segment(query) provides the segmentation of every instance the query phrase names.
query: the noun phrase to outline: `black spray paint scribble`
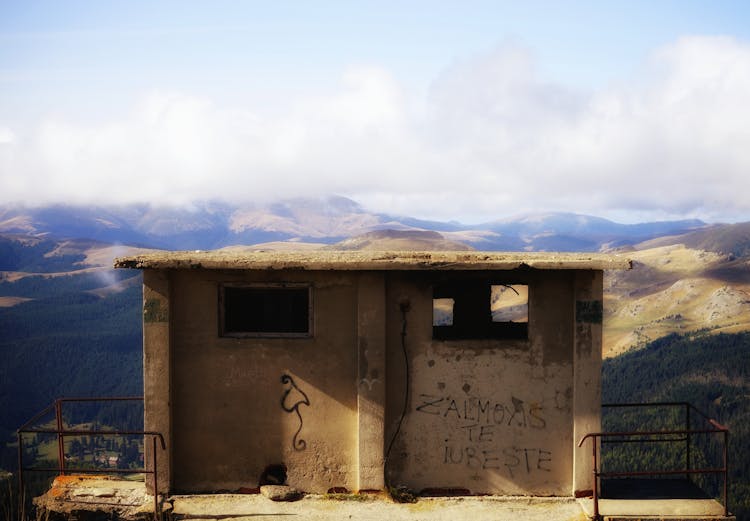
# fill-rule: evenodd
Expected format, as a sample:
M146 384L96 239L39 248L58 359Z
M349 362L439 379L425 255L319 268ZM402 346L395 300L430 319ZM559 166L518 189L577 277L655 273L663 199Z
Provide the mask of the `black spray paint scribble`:
M292 445L295 451L303 451L306 447L306 441L298 438L303 426L303 419L299 407L302 405L310 406L310 402L306 394L298 388L291 376L284 374L281 378L281 383L288 386L284 391L281 400L281 406L284 411L288 413L296 413L299 420L299 427L293 436Z

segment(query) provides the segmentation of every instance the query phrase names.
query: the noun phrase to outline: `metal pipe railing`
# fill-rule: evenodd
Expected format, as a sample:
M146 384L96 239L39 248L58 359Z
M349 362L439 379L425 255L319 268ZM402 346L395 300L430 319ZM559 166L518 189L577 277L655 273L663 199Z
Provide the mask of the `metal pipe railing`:
M601 517L599 510L599 479L603 477L624 477L674 475L683 474L687 477L697 474L723 474L723 497L724 515L729 517L728 496L728 439L729 429L696 408L692 404L685 402L657 402L647 403L602 404L603 408L631 407L635 408L676 407L685 407L685 429L605 432L589 433L583 436L577 445L581 448L587 439L592 439L593 485L594 519L598 521ZM637 471L621 472L603 472L599 470L600 461L599 452L601 444L612 443L672 443L686 441L686 452L685 468L676 470ZM723 434L723 451L722 466L717 468L710 468L692 469L690 448L692 436L698 434L719 434ZM691 429L691 411L695 412L709 424L712 428L696 429ZM654 440L653 436L659 437Z
M151 475L154 495L154 519L158 520L160 516L158 501L158 484L157 439L162 450L166 450L166 444L163 436L160 432L140 430L106 430L66 429L63 417L63 404L70 402L94 402L143 401L143 397L120 396L116 397L102 397L86 398L80 397L56 399L52 404L35 415L17 430L18 444L18 470L19 502L24 500L24 472L56 472L60 475L66 475L64 442L66 436L142 436L150 438L152 446L152 470L148 470L145 456L143 468L117 469L113 468L101 469L75 469L81 473L102 474L142 474ZM24 447L23 434L53 434L57 436L57 442L58 464L56 468L38 467L24 467ZM55 429L45 428L33 428L32 425L54 410L55 416Z

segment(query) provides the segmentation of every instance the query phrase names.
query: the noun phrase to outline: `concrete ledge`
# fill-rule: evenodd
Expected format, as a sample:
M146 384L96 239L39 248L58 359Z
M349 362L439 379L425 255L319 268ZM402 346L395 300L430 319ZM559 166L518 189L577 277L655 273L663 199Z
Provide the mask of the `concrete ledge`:
M337 495L337 500L321 495L309 495L295 503L276 503L258 495L218 494L208 495L174 496L169 499L173 506L170 516L173 520L188 519L192 521L224 519L256 521L273 520L289 516L312 521L346 520L353 519L360 521L452 521L460 520L483 521L583 521L587 519L577 502L571 498L541 498L488 496L480 497L422 498L417 503L409 504L395 503L384 495L363 496L355 495Z
M55 478L51 487L45 494L33 499L37 510L36 518L44 520L69 520L94 521L116 519L127 521L153 520L154 497L148 494L143 480L130 480L88 475L66 475Z
M492 496L437 497L421 498L413 504L396 503L384 493L366 494L307 495L297 502L279 503L259 494L224 494L174 495L164 500L161 507L171 520L212 521L223 519L256 521L277 520L281 517L292 516L311 521L322 521L354 519L368 521L449 521L460 520L483 521L585 521L593 516L593 502L591 498L579 499L561 497ZM96 476L73 475L57 477L48 492L34 500L37 510L37 519L91 521L118 519L125 521L143 521L153 519L154 497L146 493L144 482ZM610 521L655 520L676 521L735 521L735 516L724 517L722 505L711 499L662 499L652 500L602 499L599 503L603 520Z
M724 516L724 507L718 502L712 499L599 499L599 513L605 521L661 520L668 521L714 521L718 520L733 521L737 519L733 516ZM587 516L593 517L593 500L588 498L578 500Z

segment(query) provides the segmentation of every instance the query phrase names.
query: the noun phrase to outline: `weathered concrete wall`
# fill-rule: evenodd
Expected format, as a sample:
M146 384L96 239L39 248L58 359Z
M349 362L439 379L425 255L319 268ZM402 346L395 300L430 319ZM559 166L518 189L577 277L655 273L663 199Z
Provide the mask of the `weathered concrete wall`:
M176 491L215 491L257 486L261 475L268 465L286 465L289 484L311 492L324 492L333 487L357 488L357 431L356 274L282 272L194 271L181 270L173 273L172 308L173 332L172 359L173 462L172 485ZM221 338L218 334L218 284L229 282L304 282L313 284L314 322L315 335L311 338Z
M406 377L400 337L405 316L406 322L405 344L409 367L409 382L407 412L388 458L387 473L392 484L403 485L416 490L459 488L475 493L552 495L570 495L572 487L573 425L573 375L574 271L517 271L490 278L495 282L529 284L529 340L459 340L441 341L432 339L432 283L426 276L419 280L412 276L394 275L389 279L387 294L388 318L388 360L387 439L391 439L396 431L406 390ZM398 305L406 300L410 302L410 310L403 315ZM488 274L463 274L466 278L488 277Z
M603 273L599 271L576 271L575 286L576 312L575 321L574 354L575 371L574 384L574 406L575 410L574 427L574 448L573 493L580 496L589 494L593 489L593 466L592 441L588 440L581 448L576 445L586 433L601 432L601 408L602 384L601 380L603 319Z
M170 281L169 272L161 270L145 270L143 280L144 287L143 296L144 305L143 312L143 353L144 375L144 430L161 433L166 444L166 450L162 450L157 443L157 484L160 492L168 490L171 482L171 460L172 448L170 399L171 377L170 290ZM145 443L145 459L149 470L153 470L152 443ZM153 493L152 481L148 479L147 484L149 492Z
M385 276L382 272L362 273L358 278L358 299L357 303L358 327L357 349L358 359L358 473L357 490L381 490L385 488L384 469L384 454L386 367L386 331Z
M166 433L168 450L159 456L160 488L179 492L229 490L257 486L268 465L286 465L289 484L310 492L325 492L334 486L355 490L384 488L386 482L415 489L468 489L471 493L563 495L590 488L589 449L574 449L581 434L599 428L601 385L601 271L523 269L511 271L391 272L192 270L146 270L144 278L144 342L146 429ZM520 340L433 340L432 318L433 288L447 281L529 285L528 339ZM309 338L224 338L219 335L219 287L222 283L308 283L313 287L313 336Z

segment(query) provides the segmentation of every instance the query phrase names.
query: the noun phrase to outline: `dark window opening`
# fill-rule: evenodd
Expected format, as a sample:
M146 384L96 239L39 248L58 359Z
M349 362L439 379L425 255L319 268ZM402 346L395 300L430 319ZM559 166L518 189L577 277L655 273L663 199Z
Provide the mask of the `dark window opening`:
M244 286L240 285L223 285L220 292L221 328L221 336L297 336L306 337L311 335L311 308L310 287L305 285Z
M528 286L519 284L493 284L487 281L461 281L453 283L443 283L433 287L433 338L445 340L464 339L528 339Z

